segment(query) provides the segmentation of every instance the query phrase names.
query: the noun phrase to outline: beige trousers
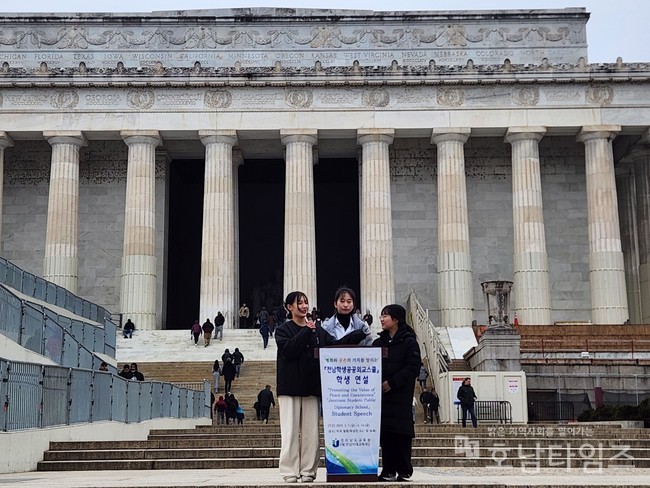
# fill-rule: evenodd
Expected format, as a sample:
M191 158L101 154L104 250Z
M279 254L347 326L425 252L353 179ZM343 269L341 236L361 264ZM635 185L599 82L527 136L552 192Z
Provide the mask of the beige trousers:
M304 397L282 396L278 396L280 414L281 436L281 449L279 463L280 474L284 478L294 476L298 478L302 476L311 476L315 479L320 458L319 437L319 429L320 407L319 400L316 396Z

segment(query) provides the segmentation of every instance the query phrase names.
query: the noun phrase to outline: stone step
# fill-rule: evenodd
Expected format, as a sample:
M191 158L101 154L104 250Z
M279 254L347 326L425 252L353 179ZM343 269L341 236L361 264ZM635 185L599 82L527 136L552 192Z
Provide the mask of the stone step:
M225 444L232 449L265 448L280 447L281 443L279 436L252 436L243 438L221 437L217 438L163 439L136 441L105 441L83 442L52 442L48 452L65 451L137 449L208 449L223 448ZM647 439L625 440L603 439L582 439L571 441L561 441L557 439L472 439L468 442L477 442L479 446L493 448L505 446L510 449L523 448L546 448L556 446L568 446L577 447L591 445L596 447L611 448L623 446L639 449L649 448L650 444ZM461 441L455 438L442 438L416 437L413 441L413 447L440 448L457 447ZM325 442L321 438L321 446Z
M541 458L583 460L588 458L623 461L650 458L650 448L634 448L628 449L616 447L585 445L553 445L544 447L534 446L519 447L467 445L469 447L413 447L412 456L419 458L457 458L468 459L486 457L501 462L527 458L532 459ZM44 461L83 460L107 460L164 459L185 459L226 458L233 459L279 457L280 447L222 447L213 448L155 449L151 448L141 449L131 448L94 450L68 450L46 451Z
M147 470L170 469L238 469L261 468L278 468L278 457L260 458L222 458L152 459L105 460L81 460L77 459L66 461L42 461L38 463L37 471L77 471L100 470ZM413 467L513 467L534 469L537 467L544 468L548 467L567 468L567 461L562 459L545 457L526 459L514 458L505 460L488 457L422 457L412 456ZM625 466L645 468L650 467L650 458L627 460L618 460L600 459L596 457L591 459L570 459L569 469L593 469ZM322 457L320 467L325 466Z

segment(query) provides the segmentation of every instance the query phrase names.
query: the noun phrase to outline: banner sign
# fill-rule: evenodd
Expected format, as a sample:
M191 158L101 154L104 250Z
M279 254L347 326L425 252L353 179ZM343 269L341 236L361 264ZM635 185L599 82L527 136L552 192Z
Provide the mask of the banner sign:
M381 416L381 347L335 347L333 348L321 348L319 352L321 373L326 468L328 481L376 481L379 462L379 440Z

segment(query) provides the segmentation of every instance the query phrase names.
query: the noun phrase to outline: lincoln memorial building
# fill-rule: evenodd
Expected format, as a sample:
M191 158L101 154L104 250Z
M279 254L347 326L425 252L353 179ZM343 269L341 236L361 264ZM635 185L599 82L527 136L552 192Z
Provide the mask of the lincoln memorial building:
M412 290L437 326L456 327L487 322L481 282L512 280L511 307L521 324L550 324L562 320L603 324L650 323L650 64L618 59L606 64L589 64L587 39L589 13L583 7L552 10L391 12L259 8L115 14L3 14L0 18L0 237L2 257L132 321L142 330L187 328L223 312L227 327L238 327L237 312L243 301L254 311L278 305L289 290L304 290L313 305L330 314L335 290L345 284L358 291L358 307L377 316L385 304L404 301Z

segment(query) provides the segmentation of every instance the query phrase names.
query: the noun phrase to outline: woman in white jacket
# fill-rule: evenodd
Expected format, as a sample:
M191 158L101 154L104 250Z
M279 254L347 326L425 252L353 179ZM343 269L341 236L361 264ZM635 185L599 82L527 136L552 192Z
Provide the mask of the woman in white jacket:
M334 299L334 305L336 312L334 315L322 323L322 328L337 340L356 330L361 330L366 334L366 338L358 345L366 346L371 345L373 341L369 325L362 321L355 312L356 308L356 295L352 289L345 287L341 287L336 291Z

